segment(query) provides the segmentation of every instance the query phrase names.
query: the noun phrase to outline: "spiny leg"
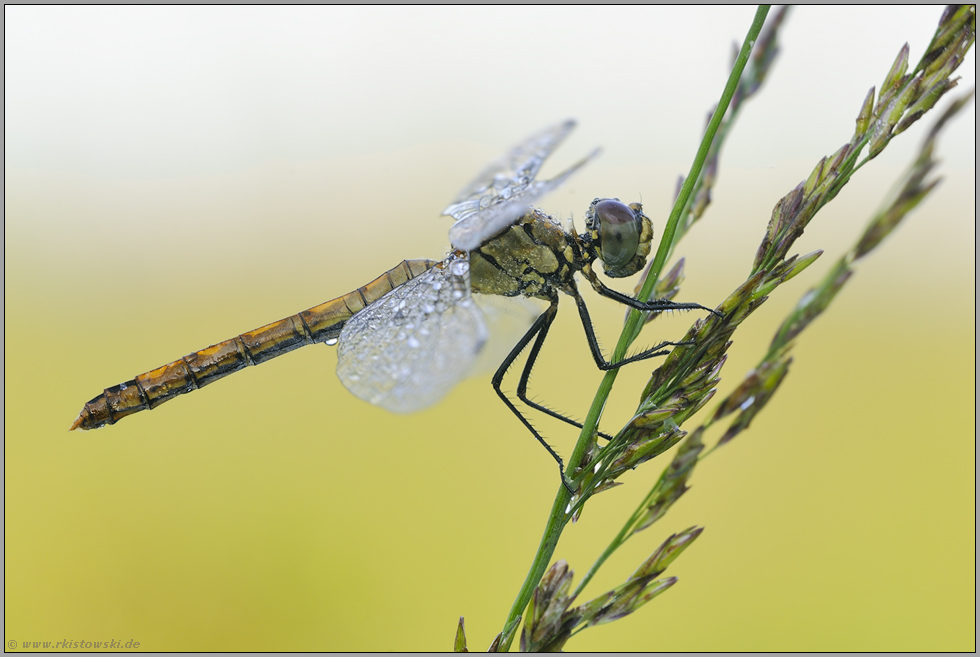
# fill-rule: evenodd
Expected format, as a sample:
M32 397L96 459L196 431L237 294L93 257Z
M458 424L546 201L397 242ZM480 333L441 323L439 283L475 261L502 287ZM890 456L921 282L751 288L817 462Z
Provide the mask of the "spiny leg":
M527 397L527 388L533 367L556 315L557 311L557 304L553 302L554 312L550 309L544 314L550 314L550 318L540 327L534 343L532 346L523 369L517 390L517 395L519 399L529 406L549 416L581 429L584 425L560 413L533 401ZM607 440L612 440L612 436L599 431L598 435Z
M640 311L657 312L676 310L703 310L723 318L723 314L716 310L711 309L695 303L680 303L665 299L656 299L645 302L607 287L597 278L589 278L593 288L601 295L619 302L629 307Z
M571 493L575 492L566 479L564 464L562 459L537 431L504 393L501 388L504 375L525 347L535 335L539 335L543 328L545 335L557 312L557 298L553 298L550 307L536 319L530 328L505 358L495 373L492 379L492 386L499 397L557 462L559 466L561 480L566 489ZM541 340L535 343L539 349Z
M551 299L550 306L536 320L503 361L493 376L492 385L498 396L558 463L562 482L570 492L574 492L565 477L563 460L545 440L504 393L501 386L505 374L526 346L535 338L522 372L517 391L518 398L529 406L549 416L581 429L584 425L527 398L527 388L531 372L551 326L557 313L558 298ZM602 370L615 369L626 364L670 353L662 347L682 345L686 343L663 342L652 348L616 363L609 363L602 356L585 303L577 289L573 289L591 351L598 367ZM679 304L666 300L659 300L646 304L605 287L611 294L606 296L643 310L690 309L702 309L718 314L697 304ZM611 440L613 436L598 432L605 440ZM629 299L632 303L623 302L620 298Z
M603 356L596 337L589 313L584 300L576 288L571 288L569 293L575 298L579 313L591 352L598 368L604 371L615 369L627 364L644 360L654 357L668 354L669 350L663 348L669 346L689 345L689 342L676 343L665 341L653 347L614 363L607 361ZM677 304L681 305L690 305L701 308L695 304ZM642 303L633 299L637 303Z

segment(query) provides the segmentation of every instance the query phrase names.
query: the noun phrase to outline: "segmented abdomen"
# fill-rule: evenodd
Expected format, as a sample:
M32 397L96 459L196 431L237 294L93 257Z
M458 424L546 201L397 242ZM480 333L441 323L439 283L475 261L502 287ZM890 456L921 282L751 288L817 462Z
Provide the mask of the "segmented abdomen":
M366 306L435 265L435 260L405 260L370 283L350 293L286 318L193 353L156 369L137 376L133 380L105 389L103 393L85 404L71 428L89 430L113 424L124 417L145 409L151 409L181 394L194 390L250 365L258 364L307 344L336 340L347 320Z

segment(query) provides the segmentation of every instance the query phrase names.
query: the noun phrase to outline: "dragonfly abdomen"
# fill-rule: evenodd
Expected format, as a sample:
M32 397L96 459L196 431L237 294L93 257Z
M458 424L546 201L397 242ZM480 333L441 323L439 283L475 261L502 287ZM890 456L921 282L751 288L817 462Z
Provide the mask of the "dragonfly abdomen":
M256 365L308 344L336 341L345 323L356 313L397 287L431 268L437 262L429 260L405 260L370 283L350 293L286 318L190 354L159 368L139 375L127 382L105 389L103 393L85 404L71 428L89 430L112 424L127 416L142 410L151 409L181 394L195 390L250 365Z

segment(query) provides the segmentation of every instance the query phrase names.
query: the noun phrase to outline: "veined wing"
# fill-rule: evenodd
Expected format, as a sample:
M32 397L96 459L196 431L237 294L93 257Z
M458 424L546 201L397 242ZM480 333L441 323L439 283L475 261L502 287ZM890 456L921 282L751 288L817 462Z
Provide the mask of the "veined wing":
M448 259L394 290L353 316L345 325L339 338L337 375L348 390L362 399L391 411L405 413L422 409L437 402L468 374L487 338L487 331L481 312L474 303L470 291L469 264L465 256Z
M548 305L547 301L522 296L508 297L490 294L473 294L473 299L481 311L488 330L488 339L469 374L473 376L494 372L500 365L520 339L530 328L534 321L544 312Z
M536 176L544 162L576 125L572 119L538 132L514 148L502 158L490 165L460 193L455 201L442 212L457 219L449 234L451 243L454 248L466 251L472 250L519 219L533 203L560 185L576 171L599 153L598 149L551 180L535 181Z
M452 216L458 220L462 218L462 209L450 212L449 209L470 200L478 200L485 195L500 196L507 187L519 187L523 176L533 180L546 159L556 150L576 125L575 120L567 120L538 132L524 140L499 159L491 163L468 185L459 194L444 214Z

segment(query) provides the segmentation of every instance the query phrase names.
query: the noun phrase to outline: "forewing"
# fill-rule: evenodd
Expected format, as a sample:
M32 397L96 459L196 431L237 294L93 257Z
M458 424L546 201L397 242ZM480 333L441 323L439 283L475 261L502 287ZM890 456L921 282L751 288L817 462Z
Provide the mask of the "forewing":
M444 215L453 216L456 222L450 231L450 241L454 248L467 251L472 250L519 219L532 204L564 182L569 176L598 154L597 150L550 181L535 181L537 174L546 159L565 138L575 125L575 121L569 120L539 132L518 145L502 158L489 166L469 185L462 191L454 202L443 211Z
M567 120L561 123L551 126L529 137L500 158L490 164L468 185L459 193L453 203L443 212L458 220L462 218L459 214L464 213L468 207L467 202L477 201L486 196L494 197L506 194L508 189L513 193L534 179L543 163L564 140L576 125L575 120Z
M436 403L469 373L487 337L487 330L480 310L474 303L470 292L469 265L464 257L447 261L412 279L353 316L344 327L339 339L337 374L347 389L360 398L394 412L405 413L422 409Z

